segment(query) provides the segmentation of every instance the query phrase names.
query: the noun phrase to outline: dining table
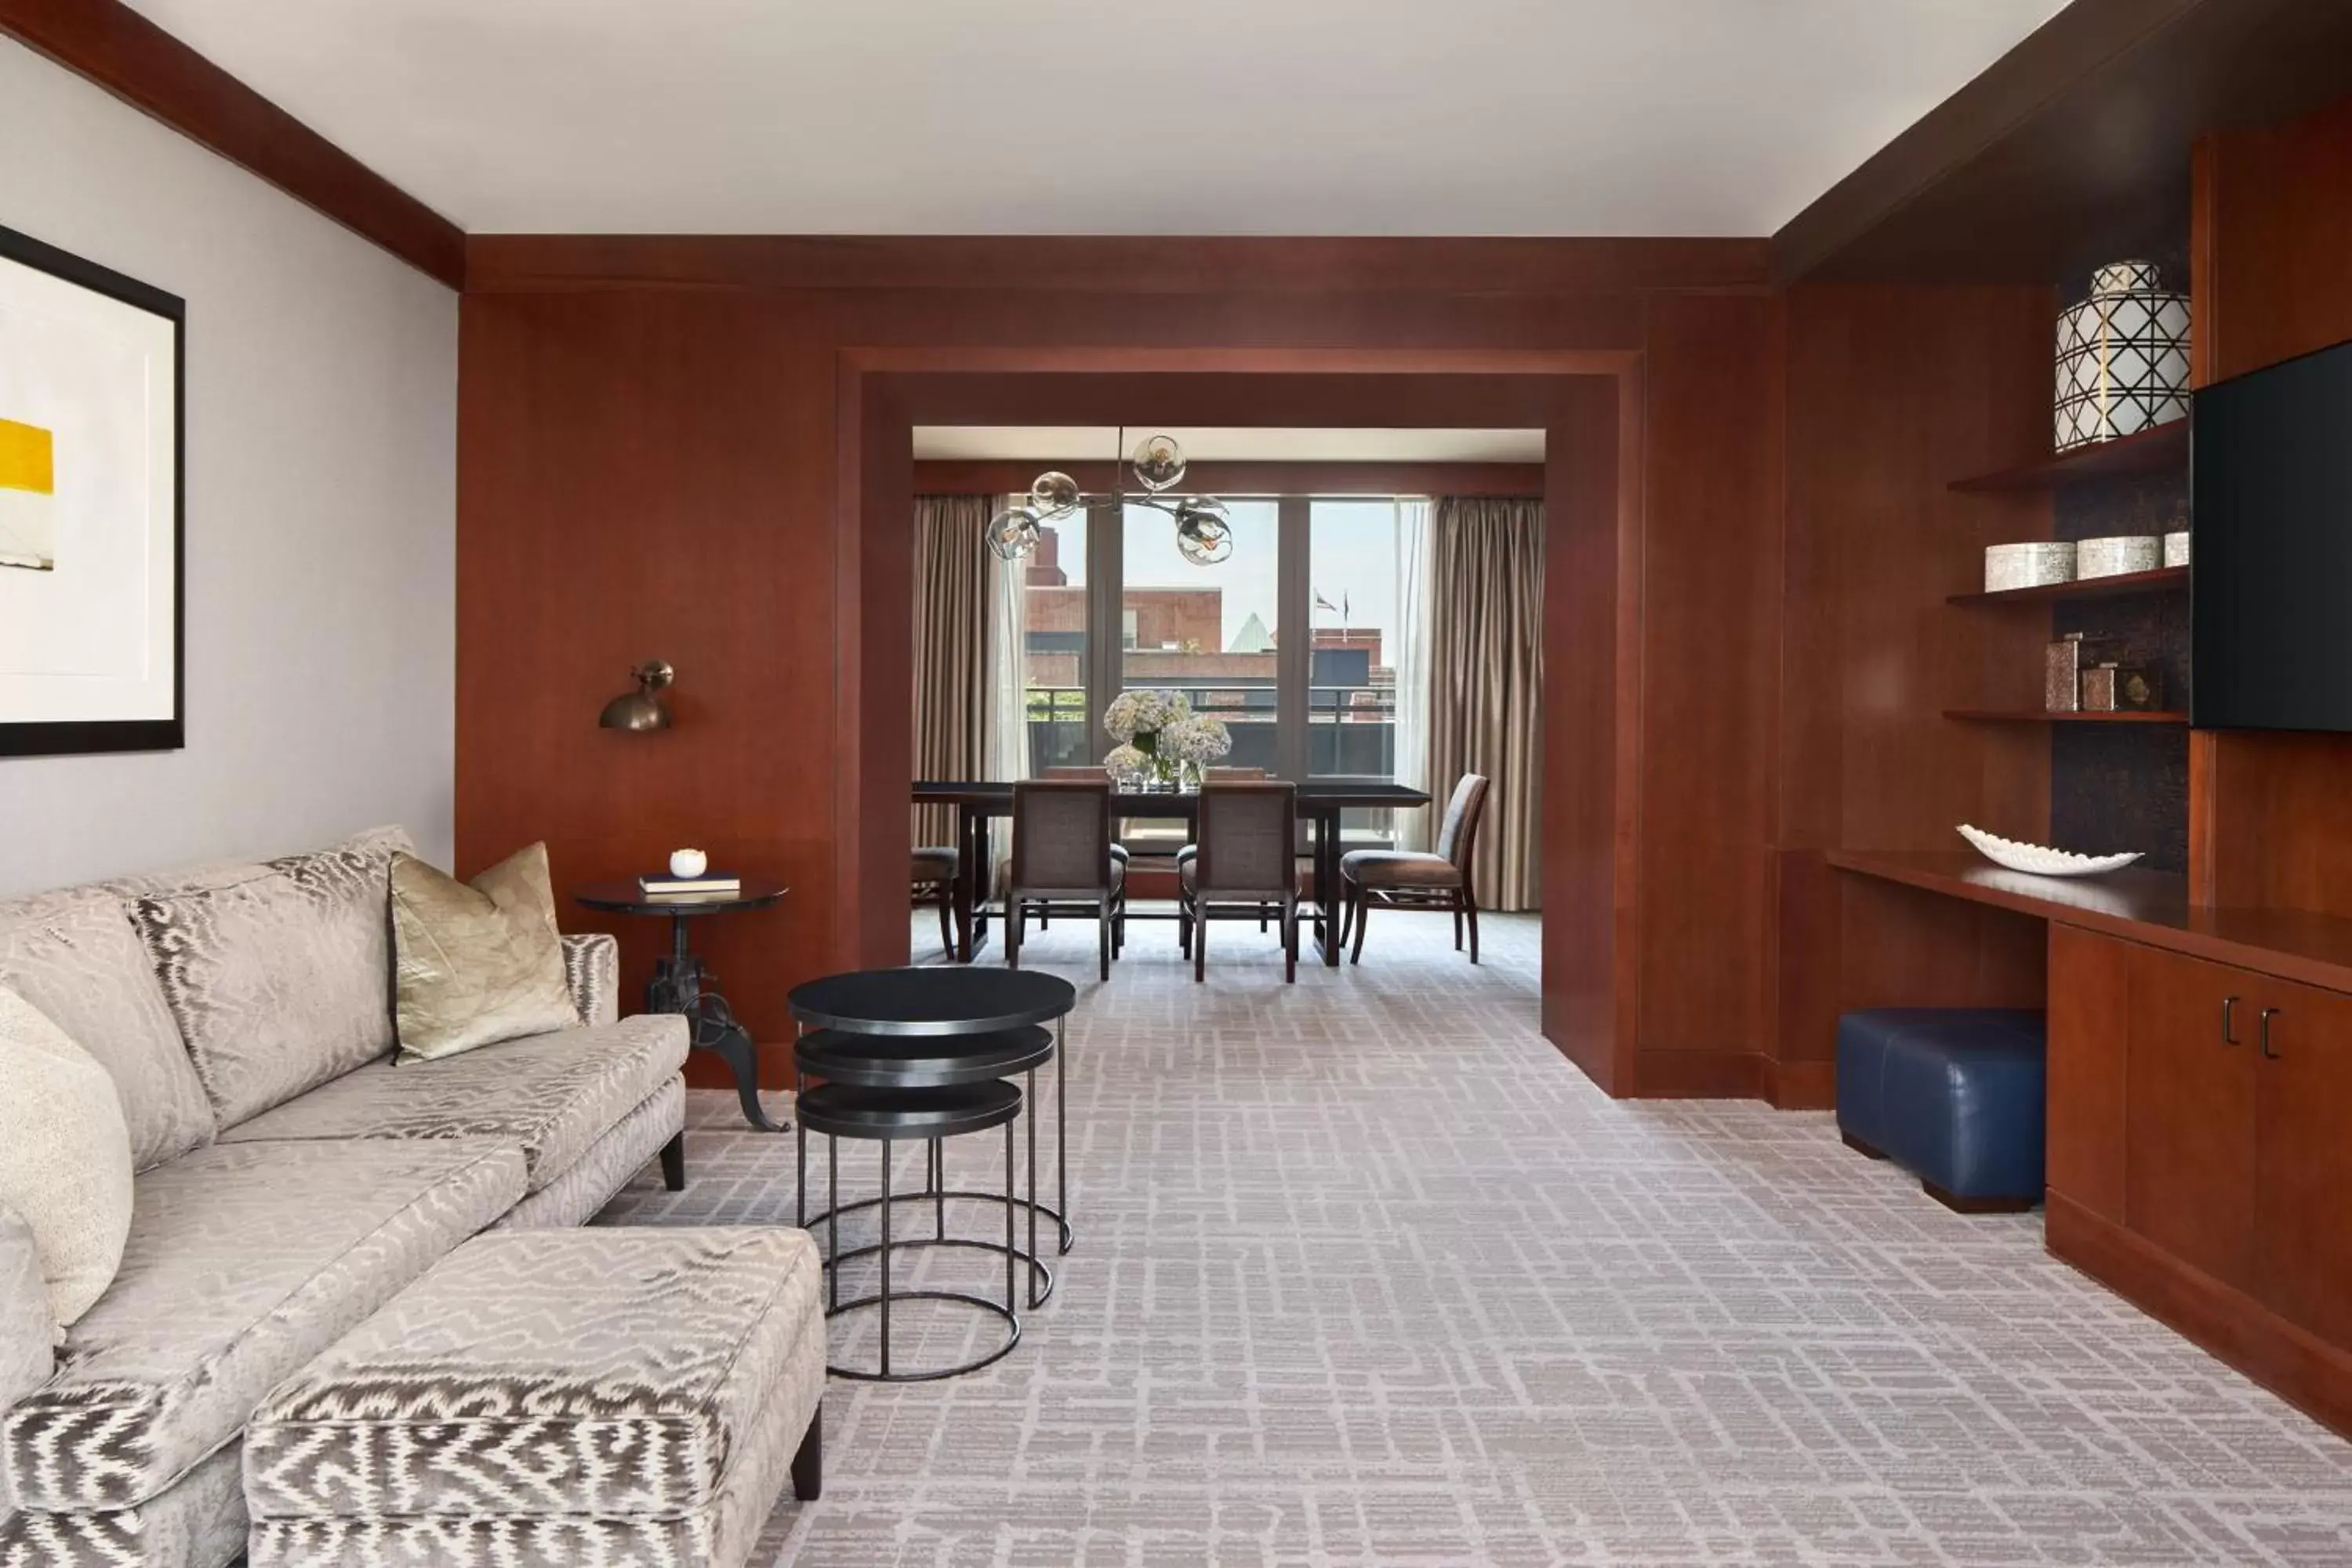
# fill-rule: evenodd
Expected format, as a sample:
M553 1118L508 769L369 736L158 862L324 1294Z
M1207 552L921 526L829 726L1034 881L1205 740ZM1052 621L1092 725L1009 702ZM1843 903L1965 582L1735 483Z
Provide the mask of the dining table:
M1430 805L1432 796L1422 789L1390 783L1320 779L1297 785L1296 816L1311 828L1311 895L1318 947L1324 965L1335 968L1340 962L1339 904L1341 812L1352 809L1404 809ZM988 902L983 889L982 868L992 867L991 823L1012 815L1014 785L1009 781L916 781L911 788L913 804L952 805L958 819L959 872L953 893L959 963L971 963L975 943L985 939ZM1114 788L1113 815L1119 819L1198 821L1198 791Z

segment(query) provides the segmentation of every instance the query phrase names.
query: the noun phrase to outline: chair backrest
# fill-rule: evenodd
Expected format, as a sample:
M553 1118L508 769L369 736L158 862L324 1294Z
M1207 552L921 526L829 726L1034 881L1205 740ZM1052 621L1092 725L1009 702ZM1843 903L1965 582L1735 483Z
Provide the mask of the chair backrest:
M1296 886L1296 785L1287 782L1209 782L1199 794L1195 886L1202 893L1287 893Z
M1061 782L1107 782L1108 775L1102 767L1093 765L1049 766L1043 770L1038 776L1043 780Z
M1212 766L1204 769L1204 781L1209 782L1254 782L1266 780L1267 771L1261 767L1234 767Z
M1435 852L1467 875L1491 783L1486 776L1471 773L1463 775L1450 797L1436 842Z
M1018 781L1013 784L1013 842L1010 870L1011 885L1014 890L1064 893L1108 893L1109 889L1110 795L1108 781L1097 773L1091 779Z

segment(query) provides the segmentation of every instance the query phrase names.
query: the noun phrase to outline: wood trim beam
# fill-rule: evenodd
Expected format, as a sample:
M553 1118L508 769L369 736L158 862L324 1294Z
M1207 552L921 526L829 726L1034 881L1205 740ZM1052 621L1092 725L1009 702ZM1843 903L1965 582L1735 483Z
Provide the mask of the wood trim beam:
M395 186L185 44L118 0L0 0L0 31L110 92L452 288L463 286L466 237L457 226Z
M1414 463L1199 460L1189 467L1183 490L1223 497L1303 495L1313 496L1454 495L1541 497L1545 475L1540 463ZM918 494L1009 494L1024 492L1039 472L1053 467L1071 474L1088 493L1101 493L1116 481L1108 462L917 459L914 479Z
M876 237L477 235L467 240L468 289L482 291L658 285L781 289L1068 291L1171 295L1337 293L1553 295L1611 290L1755 288L1769 282L1769 247L1763 238L1221 237Z

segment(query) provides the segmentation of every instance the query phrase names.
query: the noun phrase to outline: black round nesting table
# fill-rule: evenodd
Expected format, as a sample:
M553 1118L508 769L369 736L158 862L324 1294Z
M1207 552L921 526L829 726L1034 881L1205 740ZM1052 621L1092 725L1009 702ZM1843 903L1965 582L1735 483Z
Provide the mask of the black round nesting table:
M1030 1268L1029 1307L1043 1306L1055 1283L1038 1246L1037 1221L1042 1213L1055 1225L1059 1253L1068 1253L1076 1240L1069 1220L1066 1146L1066 1041L1063 1022L1076 1005L1076 990L1066 981L1040 973L956 967L923 967L851 973L807 982L789 994L789 1007L804 1032L796 1045L795 1063L804 1080L821 1080L801 1101L834 1125L835 1108L862 1104L871 1115L947 1090L1024 1079L1029 1164L1026 1196L948 1190L940 1138L908 1129L894 1137L923 1137L930 1143L925 1187L900 1198L931 1197L935 1215L934 1246L962 1245L1006 1252L1008 1277L1017 1262ZM803 1115L800 1159L803 1227L824 1223L835 1245L829 1267L837 1289L838 1265L877 1247L837 1254L837 1217L858 1209L880 1208L887 1230L892 1195L886 1182L881 1197L842 1205L835 1190L824 1215L806 1215L806 1133L828 1135L828 1173L836 1166L827 1127ZM1055 1067L1057 1205L1040 1202L1037 1152L1037 1069L1051 1061ZM960 1241L946 1235L945 1204L951 1197L1005 1203L1006 1243ZM1013 1246L1015 1207L1028 1210L1028 1247Z
M765 909L782 900L790 889L766 879L745 878L738 892L729 895L649 895L630 880L593 883L574 890L574 900L583 908L611 913L670 921L670 953L658 960L646 994L646 1012L683 1015L689 1022L691 1046L717 1054L729 1066L747 1122L763 1131L788 1130L766 1117L758 1097L756 1045L717 988L717 978L691 950L688 932L692 921L731 912Z
M1017 1307L1016 1271L1024 1256L1015 1247L1015 1166L1013 1126L1025 1097L1013 1083L992 1080L916 1089L884 1089L830 1082L801 1093L795 1119L803 1135L812 1131L828 1138L827 1318L875 1307L879 1314L878 1361L874 1368L827 1363L828 1374L855 1380L898 1383L938 1380L976 1371L1007 1355L1021 1342L1022 1325ZM891 1164L896 1142L922 1140L936 1152L942 1139L982 1132L1000 1125L1005 1127L1003 1208L1005 1229L1003 1244L945 1236L943 1217L938 1237L893 1240ZM910 1300L943 1301L978 1309L1002 1320L1007 1329L1002 1342L980 1355L951 1365L908 1371L892 1366L891 1316L893 1302ZM891 1280L892 1252L930 1247L968 1247L1002 1254L1004 1260L1004 1299L1001 1304L968 1291L929 1289L893 1290ZM840 1249L837 1140L844 1138L878 1142L880 1148L879 1242L845 1253ZM877 1291L845 1302L840 1300L841 1264L864 1255L879 1258ZM803 1154L803 1203L806 1200Z

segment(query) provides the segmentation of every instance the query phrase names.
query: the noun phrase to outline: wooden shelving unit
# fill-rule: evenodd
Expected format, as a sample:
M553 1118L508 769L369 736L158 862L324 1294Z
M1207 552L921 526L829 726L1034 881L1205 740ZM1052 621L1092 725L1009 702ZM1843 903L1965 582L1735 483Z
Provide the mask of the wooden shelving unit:
M1957 709L1945 710L1945 719L1973 722L2054 724L2059 723L2118 723L2185 725L2189 721L2188 713L2177 710L2055 711L2021 710Z
M1951 481L1949 489L1964 493L2026 492L2063 489L2078 484L2123 476L2165 472L2186 466L2189 453L2189 422L2183 418L2131 436L2038 458L2016 467Z
M2189 567L2168 567L2139 573L2125 574L2009 590L1948 595L1947 603L1959 606L2046 603L2057 601L2119 596L2142 592L2159 591L2188 584Z

